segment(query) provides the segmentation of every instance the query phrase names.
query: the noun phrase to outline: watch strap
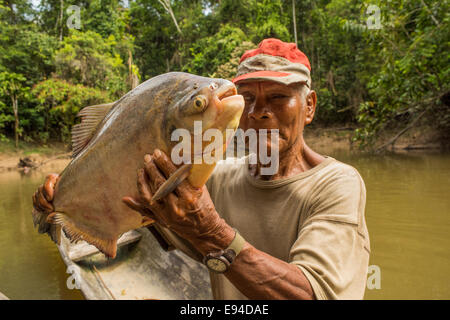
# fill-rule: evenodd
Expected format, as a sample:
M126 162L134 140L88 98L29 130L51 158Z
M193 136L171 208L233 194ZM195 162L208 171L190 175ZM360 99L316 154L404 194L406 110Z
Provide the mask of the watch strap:
M225 250L221 250L214 252L209 253L204 257L203 261L211 271L218 273L222 273L226 271L237 256L242 250L246 242L245 240L239 233L235 228L235 234L234 238L230 244ZM221 261L225 265L225 269L221 270L217 270L212 266L208 265L210 260Z
M233 258L234 261L234 258L240 253L244 246L246 241L245 240L239 233L235 228L233 228L235 231L235 236L233 240L229 246L227 247L226 251L230 250L230 249L234 251L235 255Z

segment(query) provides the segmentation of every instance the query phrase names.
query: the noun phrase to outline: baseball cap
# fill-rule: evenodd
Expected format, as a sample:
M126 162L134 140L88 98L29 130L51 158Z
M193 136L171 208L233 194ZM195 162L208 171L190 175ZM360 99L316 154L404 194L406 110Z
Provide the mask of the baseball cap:
M293 83L304 82L309 88L311 84L310 72L311 68L310 63L306 55L298 49L296 43L288 43L274 38L270 38L262 41L258 46L258 48L246 51L241 58L236 76L232 81L236 84L237 82L249 80L256 81L261 81L268 80L288 85Z

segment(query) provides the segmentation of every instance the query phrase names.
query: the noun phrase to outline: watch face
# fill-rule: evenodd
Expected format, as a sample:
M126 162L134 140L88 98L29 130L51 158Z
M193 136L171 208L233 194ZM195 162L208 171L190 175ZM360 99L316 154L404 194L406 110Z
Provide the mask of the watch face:
M207 260L206 265L207 263L208 268L216 272L217 272L221 273L226 271L227 267L227 266L224 262L219 259L214 258L210 258L212 259Z

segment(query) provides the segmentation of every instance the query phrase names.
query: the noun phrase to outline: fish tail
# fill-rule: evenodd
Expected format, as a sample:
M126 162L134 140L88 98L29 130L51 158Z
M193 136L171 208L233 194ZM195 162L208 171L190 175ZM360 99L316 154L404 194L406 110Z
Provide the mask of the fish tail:
M117 251L117 238L113 239L102 239L88 233L79 229L73 222L69 217L62 213L57 213L54 218L54 222L55 222L61 226L64 233L71 242L76 242L80 240L83 240L93 245L99 249L102 253L111 258L115 258Z

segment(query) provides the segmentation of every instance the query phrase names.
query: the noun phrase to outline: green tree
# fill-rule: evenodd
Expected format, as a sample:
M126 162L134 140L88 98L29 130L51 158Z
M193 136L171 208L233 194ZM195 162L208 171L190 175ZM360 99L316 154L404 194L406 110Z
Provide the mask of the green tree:
M63 80L55 79L50 79L38 83L32 90L32 94L37 104L36 110L44 117L43 125L40 131L39 140L46 141L50 138L56 138L67 143L70 139L70 132L77 119L75 115L84 107L113 101L107 92L94 88L87 87L80 84L75 85Z
M223 64L218 66L216 70L212 75L213 77L218 78L222 78L230 80L236 76L237 70L240 60L241 56L248 50L254 49L257 46L253 43L248 41L244 41L234 48L229 59Z
M22 0L0 0L0 16L2 20L8 24L12 25L16 25L20 24L27 23L35 18L35 12L32 7L32 3L30 1Z
M180 71L191 58L190 48L195 41L211 35L217 30L219 26L213 22L212 14L205 14L205 5L204 1L195 0L181 1L170 1L170 7L173 13L173 18L159 0L137 0L130 3L130 33L135 37L136 53L136 62L139 66L143 78L147 79L153 76L170 71ZM174 17L177 22L177 26L174 22Z
M20 133L19 118L19 99L24 96L29 92L29 88L24 86L26 79L22 75L14 73L4 72L0 72L0 95L7 96L11 101L15 122L14 126L15 140L15 145L18 149L19 137Z
M243 31L239 28L228 25L224 25L218 32L218 33L212 36L203 38L194 43L190 50L193 58L183 67L183 71L206 76L212 76L219 66L228 62L234 49L243 43L247 38Z
M450 118L448 101L442 98L450 93L449 57L448 53L450 40L450 10L448 1L409 1L397 0L385 3L381 6L381 10L384 14L382 27L369 42L372 50L379 53L381 63L379 69L371 75L368 85L370 96L361 106L359 110L358 121L363 126L356 131L356 138L365 146L372 146L376 141L376 136L384 129L399 130L388 142L376 149L380 150L394 143L401 135L411 128L426 123L430 123L441 132L443 142L450 138Z
M40 0L37 11L29 0L0 0L0 72L19 75L24 78L22 88L34 87L31 95L24 94L20 98L18 130L23 139L34 139L44 141L54 138L66 140L75 115L68 109L81 107L91 101L73 100L68 97L85 95L108 101L118 98L137 85L141 78L145 79L170 71L185 71L205 76L233 78L241 55L265 38L274 37L293 42L297 33L298 46L309 57L312 68L313 87L318 93L318 107L315 125L350 124L359 126L354 138L364 146L376 145L380 133L394 130L394 137L384 145L394 144L397 138L411 127L431 123L441 132L443 141L449 138L450 116L448 110L449 84L448 52L449 42L449 2L434 0L393 0L388 2L355 0L291 0L133 0L129 1L109 0L81 0L76 2L60 0ZM0 137L13 136L15 119L10 96L5 93L0 98ZM74 3L81 8L81 30L69 29L66 24L68 17L67 8ZM366 22L369 17L367 10L370 4L377 4L381 14L381 29L369 29ZM56 98L58 89L70 96Z
M127 92L131 88L127 80L128 74L128 70L117 48L118 44L116 38L112 35L105 39L99 34L92 31L82 32L75 30L71 30L70 35L64 38L60 49L56 52L54 62L56 69L56 75L61 79L77 84L82 84L89 87L93 87L111 92L114 97L118 98Z
M112 35L119 39L126 33L127 25L129 21L128 12L121 1L115 0L79 0L75 2L71 1L55 0L41 0L39 4L39 22L45 32L61 40L71 32L66 23L69 17L67 10L70 6L75 5L79 7L81 11L81 29L78 31L93 31L102 35L102 37L106 38Z
M32 22L25 21L19 24L12 24L8 22L9 8L2 8L0 5L0 71L6 71L21 74L26 78L29 85L41 80L50 74L54 70L53 63L53 56L56 49L57 43L56 39L43 32L41 32L36 24Z

